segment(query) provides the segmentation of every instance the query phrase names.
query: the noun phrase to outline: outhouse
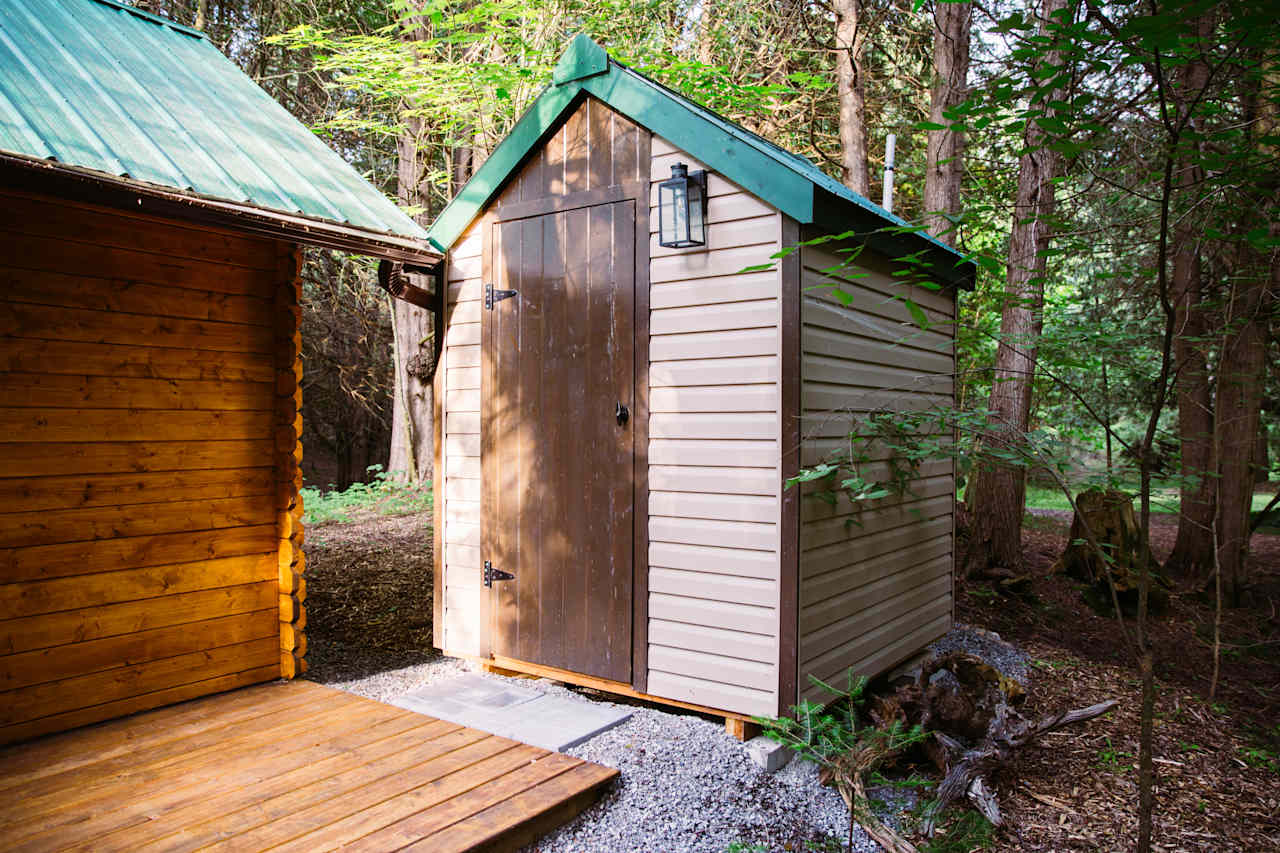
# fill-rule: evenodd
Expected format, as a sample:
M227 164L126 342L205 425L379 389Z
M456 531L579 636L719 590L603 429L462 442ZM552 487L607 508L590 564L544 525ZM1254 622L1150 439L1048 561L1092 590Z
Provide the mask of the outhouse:
M0 16L0 525L0 744L260 682L303 671L306 654L300 487L300 245L315 245L430 267L440 262L424 231L233 65L203 34L112 0L7 0Z
M906 497L859 508L805 500L783 482L845 441L853 418L867 411L928 406L952 401L956 291L973 286L974 267L948 246L916 231L812 165L619 63L588 38L579 35L557 64L552 82L429 230L433 245L446 252L445 348L437 375L435 643L450 654L479 658L496 667L707 710L733 719L786 713L801 697L816 697L809 675L832 680L847 670L877 674L914 655L953 624L954 472L949 462L925 463ZM927 265L936 288L900 283L905 256ZM825 235L844 235L774 260L774 252ZM828 283L834 274L851 302L833 298ZM911 319L916 306L928 317L925 329ZM853 267L839 265L859 248Z

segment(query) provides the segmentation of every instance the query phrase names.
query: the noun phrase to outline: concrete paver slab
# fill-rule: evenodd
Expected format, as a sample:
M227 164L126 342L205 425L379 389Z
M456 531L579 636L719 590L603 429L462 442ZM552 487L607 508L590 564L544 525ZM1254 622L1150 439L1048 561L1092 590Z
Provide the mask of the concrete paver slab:
M596 703L579 697L549 694L535 688L511 685L500 680L473 673L436 683L392 700L393 705L553 751L561 751L581 743L629 719L632 714L628 709L610 704Z

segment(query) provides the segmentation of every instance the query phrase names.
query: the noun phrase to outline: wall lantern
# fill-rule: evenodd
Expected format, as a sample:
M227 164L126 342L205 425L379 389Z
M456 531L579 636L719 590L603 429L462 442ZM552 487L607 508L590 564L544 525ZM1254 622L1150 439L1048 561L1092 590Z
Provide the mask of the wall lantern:
M659 246L671 248L686 248L706 245L705 220L707 172L702 170L689 173L687 164L677 163L671 167L671 178L659 184Z

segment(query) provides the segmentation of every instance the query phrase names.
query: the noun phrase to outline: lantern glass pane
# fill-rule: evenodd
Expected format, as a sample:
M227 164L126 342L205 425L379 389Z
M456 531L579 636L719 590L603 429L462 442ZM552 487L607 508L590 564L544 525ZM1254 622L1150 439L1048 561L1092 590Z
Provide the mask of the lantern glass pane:
M691 182L688 187L688 218L689 216L687 239L700 244L705 244L704 201L701 187L696 183Z
M670 242L671 224L671 193L667 185L659 184L659 204L658 208L659 218L659 243L664 244Z
M681 182L671 181L660 185L660 203L659 207L660 221L660 244L680 244L687 240L687 210L685 185Z
M677 185L672 187L672 241L679 243L687 243L689 232L689 225L688 216L689 212L688 191L687 185Z

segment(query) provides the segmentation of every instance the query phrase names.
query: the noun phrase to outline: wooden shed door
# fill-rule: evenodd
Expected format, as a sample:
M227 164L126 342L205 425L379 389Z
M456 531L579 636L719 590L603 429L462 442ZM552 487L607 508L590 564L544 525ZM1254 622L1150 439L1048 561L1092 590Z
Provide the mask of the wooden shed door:
M518 292L483 311L483 559L515 578L494 582L490 590L490 647L494 654L623 682L631 681L633 549L633 430L629 414L634 407L634 201L629 200L494 223L487 237L493 288Z

